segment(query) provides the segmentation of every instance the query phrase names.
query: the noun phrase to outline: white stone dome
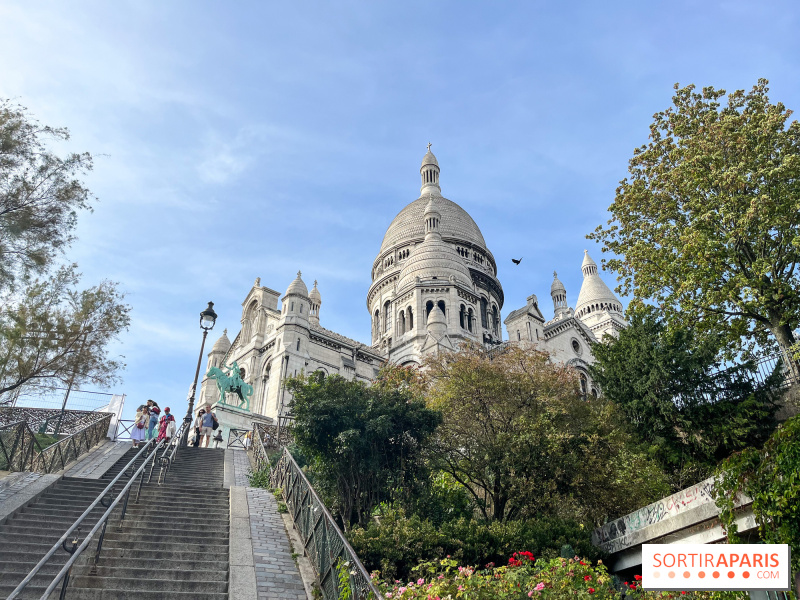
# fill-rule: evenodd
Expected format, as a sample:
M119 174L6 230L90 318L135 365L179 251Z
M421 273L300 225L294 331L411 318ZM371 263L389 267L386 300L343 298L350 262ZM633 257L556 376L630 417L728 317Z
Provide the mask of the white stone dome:
M227 329L224 329L223 333L220 337L214 344L211 351L213 353L219 352L224 353L228 351L231 346L231 342L227 336Z
M428 238L420 244L414 248L400 274L397 286L398 291L415 282L417 276L422 280L429 280L436 278L446 284L454 276L455 281L471 289L473 285L470 273L464 262L452 246L438 237Z
M611 290L600 277L597 271L597 265L585 250L585 256L583 260L582 267L584 278L579 294L575 310L576 313L580 313L582 309L587 306L596 304L603 305L611 305L615 307L621 307L621 303Z
M409 204L398 213L389 226L384 236L380 251L381 254L390 248L408 242L421 240L425 236L423 215L430 197L426 194ZM441 196L436 196L436 207L442 218L440 232L443 238L464 241L478 246L490 255L481 232L476 223L464 209L454 202Z
M438 162L434 154L429 149L423 158L421 167L424 167L428 165L434 165L438 167Z
M321 295L317 287L317 282L315 279L313 288L308 295L309 299L313 301L317 304L321 304Z
M554 270L554 280L551 286L551 294L557 291L561 291L566 292L564 285L558 278L556 273Z
M302 272L298 271L296 278L292 281L283 297L288 296L291 294L299 295L304 297L308 297L309 293L306 285L303 281L301 277L301 273Z

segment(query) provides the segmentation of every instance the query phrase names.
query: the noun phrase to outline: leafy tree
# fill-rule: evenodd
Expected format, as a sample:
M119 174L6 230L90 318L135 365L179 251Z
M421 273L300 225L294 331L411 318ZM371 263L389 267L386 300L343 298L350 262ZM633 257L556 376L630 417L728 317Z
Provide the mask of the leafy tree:
M74 266L60 268L52 277L31 283L12 310L0 312L0 394L12 391L21 387L55 379L63 383L89 383L106 387L117 380L116 372L124 366L122 361L108 357L108 344L130 325L129 307L122 302L122 296L114 283L106 281L89 289L81 290L76 289L79 279Z
M630 176L621 182L610 210L613 218L587 237L604 243L603 250L618 254L605 265L622 276L618 292L634 295L633 305L652 298L662 309L669 324L725 337L730 357L739 350L769 349L776 344L785 351L795 343L794 331L800 320L800 123L789 120L792 112L780 103L769 103L767 81L762 78L750 92L739 90L728 95L726 106L719 101L727 92L708 87L697 93L694 85L676 89L672 107L655 114L647 144L635 149L628 168Z
M548 354L509 347L500 352L489 352L480 347L462 347L458 353L429 357L426 361L430 382L429 405L443 413L443 422L437 432L431 453L435 464L468 489L485 519L504 520L549 515L587 519L598 522L658 498L668 489L658 468L639 451L628 443L631 437L611 404L601 399L586 402L580 397L576 372L569 367L550 362Z
M593 352L596 362L589 368L592 376L602 389L604 396L616 404L635 427L638 435L649 445L651 453L671 477L673 488L680 489L709 475L720 460L745 447L763 445L775 426L774 415L777 407L774 403L776 377L759 386L753 382L748 364L723 370L718 358L718 346L709 338L696 339L690 330L669 329L650 306L629 312L629 327L621 332L617 340L594 345Z
M425 480L422 461L418 460L422 449L441 420L439 413L426 407L423 400L415 396L406 388L394 388L387 385L368 387L361 382L347 380L337 375L326 377L315 375L288 380L287 387L293 394L292 409L295 419L293 427L295 442L310 461L316 484L328 497L346 530L352 524L365 522L379 503L402 499L410 493L417 479Z
M748 448L726 459L719 467L714 491L716 503L721 509L720 518L725 525L729 543L739 542L736 521L735 501L738 495L744 494L753 499L753 511L758 524L761 540L766 543L787 544L791 547L792 569L795 575L795 590L800 595L800 416L788 420L777 429L762 449Z
M29 115L25 108L13 105L8 101L0 101L0 291L12 287L19 278L25 279L30 273L43 274L56 258L73 240L73 231L77 221L77 210L89 208L90 192L77 177L92 170L92 156L87 153L71 153L61 157L48 150L45 140L69 140L68 130L41 125Z
M115 381L117 371L124 366L120 360L108 357L108 346L129 324L129 310L116 283L106 281L84 290L78 290L79 276L74 265L58 267L56 260L74 238L78 209L89 209L90 192L78 178L93 168L89 153L71 153L61 158L49 150L45 142L69 140L68 130L40 125L24 108L0 100L0 304L0 394L49 381L107 385Z

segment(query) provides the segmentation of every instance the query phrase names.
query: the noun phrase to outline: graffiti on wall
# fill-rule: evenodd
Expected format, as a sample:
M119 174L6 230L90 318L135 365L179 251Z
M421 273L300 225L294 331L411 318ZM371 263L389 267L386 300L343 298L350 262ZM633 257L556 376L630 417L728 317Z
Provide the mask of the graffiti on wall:
M674 517L708 503L713 503L712 490L715 478L711 477L695 485L669 496L613 521L595 530L592 535L592 540L595 545L600 545L608 552L614 552L631 545L624 538L632 533Z

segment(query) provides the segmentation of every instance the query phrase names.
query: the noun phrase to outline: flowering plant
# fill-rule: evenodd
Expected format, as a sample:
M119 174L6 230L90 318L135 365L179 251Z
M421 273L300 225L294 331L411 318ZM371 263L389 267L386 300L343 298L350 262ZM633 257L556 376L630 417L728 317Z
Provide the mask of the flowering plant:
M600 560L596 566L577 557L570 559L559 558L547 561L538 560L529 552L516 552L509 559L507 566L496 567L490 563L483 569L470 566L461 566L449 556L439 561L423 562L412 570L413 576L409 582L397 580L391 582L381 581L378 572L374 578L386 600L484 600L503 599L510 600L580 598L594 600L632 598L642 599L747 600L749 596L743 592L656 592L641 590L640 576L615 586L614 580Z

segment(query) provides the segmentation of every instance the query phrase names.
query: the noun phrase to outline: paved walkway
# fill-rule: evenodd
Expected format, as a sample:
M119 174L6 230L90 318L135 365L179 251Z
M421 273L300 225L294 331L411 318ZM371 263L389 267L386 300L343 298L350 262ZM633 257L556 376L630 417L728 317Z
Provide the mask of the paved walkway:
M88 453L80 457L76 463L65 471L64 475L68 477L76 477L90 479L100 479L131 447L131 442L116 442L106 441Z
M255 574L255 581L258 600L286 599L291 600L307 600L308 597L297 565L292 556L292 550L282 516L278 511L277 500L268 489L246 487L248 482L247 476L250 471L249 459L245 451L228 449L227 452L233 454L234 477L236 488L245 490L250 529L250 539L252 547L252 562ZM295 549L301 554L303 549Z

